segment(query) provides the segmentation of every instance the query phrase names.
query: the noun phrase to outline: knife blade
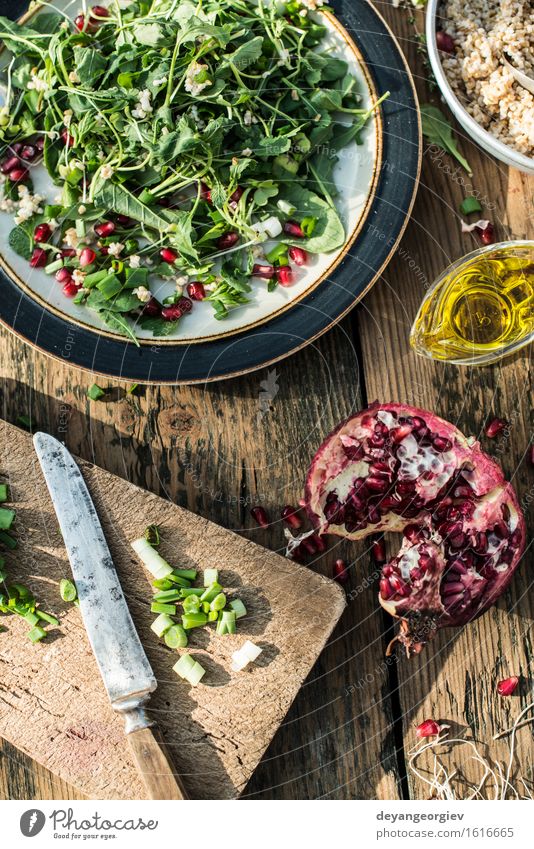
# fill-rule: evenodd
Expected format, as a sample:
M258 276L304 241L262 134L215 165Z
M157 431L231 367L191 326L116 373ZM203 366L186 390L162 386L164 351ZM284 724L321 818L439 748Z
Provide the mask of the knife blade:
M39 432L34 435L34 445L60 526L78 593L80 611L112 708L124 714L125 730L151 798L187 798L159 732L151 727L155 725L147 716L143 707L157 686L157 682L132 620L96 509L80 469L66 448L52 436Z

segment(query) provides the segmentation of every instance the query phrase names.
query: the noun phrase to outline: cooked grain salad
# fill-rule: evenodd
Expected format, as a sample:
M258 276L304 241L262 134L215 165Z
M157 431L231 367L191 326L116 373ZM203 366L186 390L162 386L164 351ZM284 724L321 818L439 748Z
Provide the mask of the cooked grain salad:
M512 64L530 76L534 76L534 0L444 0L439 13L440 26L454 41L453 52L442 52L442 64L453 90L461 102L478 123L501 141L529 156L534 156L534 96L518 83L503 62L502 56L505 51Z

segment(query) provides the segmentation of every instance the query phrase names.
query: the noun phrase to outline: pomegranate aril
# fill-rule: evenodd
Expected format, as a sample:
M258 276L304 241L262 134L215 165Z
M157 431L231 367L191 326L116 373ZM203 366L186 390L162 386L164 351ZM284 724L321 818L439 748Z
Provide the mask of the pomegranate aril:
M447 33L438 29L436 32L436 45L439 50L451 54L455 52L455 43L452 37Z
M204 299L206 295L204 285L200 282L195 281L187 285L187 290L189 297L196 301L200 301Z
M27 144L29 145L24 145L20 153L21 159L31 162L36 158L38 152L37 148L33 145Z
M463 593L464 589L464 585L460 582L452 581L448 581L444 583L442 592L444 597L455 595L458 593Z
M457 559L452 562L449 567L449 571L458 574L467 574L467 568L461 560Z
M8 179L12 182L22 182L26 180L29 176L29 171L24 168L17 167L12 169L7 175Z
M275 272L274 266L265 264L254 264L252 271L252 276L259 277L265 279L270 279L274 276Z
M97 259L97 255L93 249L89 248L84 248L81 252L79 259L79 263L81 267L85 267L90 265Z
M47 263L48 254L46 250L39 248L34 248L31 257L29 261L30 266L34 268L44 267Z
M218 239L217 243L217 247L221 250L227 250L231 248L236 245L240 238L238 233L234 232L231 232L224 234Z
M19 167L21 163L17 156L10 156L2 161L0 165L0 169L2 173L6 174L14 169Z
M50 226L46 223L41 223L35 227L33 237L35 242L47 242L50 237L52 233Z
M64 258L71 258L76 256L76 250L73 248L63 248L61 251L61 257Z
M36 141L35 144L39 152L43 152L45 144L45 140L44 136L39 136Z
M65 267L61 267L55 274L55 278L58 282L62 283L66 283L72 279L71 274L69 269Z
M78 293L78 288L72 280L65 283L63 287L63 291L64 295L70 298L74 297Z
M392 596L392 590L388 580L386 578L382 578L379 583L380 595L386 600Z
M162 248L160 251L160 255L163 261L167 263L172 264L177 260L178 256L177 252L169 248Z
M513 694L517 687L519 683L519 678L516 676L512 676L497 683L497 690L500 696L509 696Z
M203 200L207 201L210 205L212 202L211 189L204 183L200 183L200 194Z
M231 203L233 203L237 204L241 198L244 192L244 188L240 186L238 186L234 192L232 194L229 199Z
M460 485L454 488L452 494L455 499L465 498L469 498L473 493L469 486L467 485Z
M509 424L507 420L500 418L496 417L486 424L484 432L487 437L493 439L499 435L507 428Z
M269 526L269 520L266 512L264 508L260 506L256 506L250 510L252 516L259 526L265 529Z
M385 492L389 486L389 482L387 479L374 477L369 477L366 481L366 487L370 492L379 493Z
M323 553L326 551L327 547L326 543L323 537L317 534L316 534L309 538L313 539L316 549L317 553Z
M181 309L177 304L174 304L163 307L161 311L161 317L166 321L176 321L180 319L183 314Z
M94 227L95 232L99 237L104 238L110 236L115 232L116 226L113 221L108 221L98 224Z
M410 435L412 431L412 427L408 424L404 424L396 428L391 431L391 435L392 441L396 444L398 444L409 435Z
M74 24L76 28L80 31L84 31L85 21L85 16L81 14L77 16L76 16L74 20Z
M484 229L476 226L475 231L478 235L483 245L489 245L494 244L495 240L495 234L493 225L489 222Z
M308 262L308 253L303 249L294 246L290 246L288 250L288 254L290 259L299 267L306 266Z
M418 541L420 537L420 529L417 525L413 524L409 524L403 529L403 534L409 541L414 542Z
M442 437L438 436L434 436L432 440L432 445L438 452L442 453L450 451L452 448L452 443L449 439Z
M305 234L300 225L296 222L292 221L288 221L283 225L283 229L285 233L295 238L305 238Z
M115 218L117 223L124 227L130 227L135 223L132 218L126 215L122 214L116 214Z
M440 734L441 728L439 724L435 720L431 719L427 719L420 724L416 729L416 736L421 739L434 736L438 736Z
M74 138L69 132L67 128L63 128L60 134L61 138L66 146L72 147L75 143Z
M372 546L372 550L374 559L377 564L383 564L386 559L385 545L383 539L378 539L373 541Z
M284 522L290 527L297 530L302 526L302 520L297 509L287 504L281 511L281 517Z
M24 146L22 142L13 142L9 147L10 150L14 153L18 155L21 151L23 146Z
M100 18L105 18L109 17L109 12L107 8L100 5L96 5L91 8L90 13L91 16L96 16Z
M336 559L333 569L333 576L335 580L341 584L345 584L348 580L349 576L347 567L345 561L341 559Z
M293 282L294 275L290 266L283 266L275 268L275 273L279 284L284 287L290 286Z
M162 310L162 306L156 298L152 297L144 306L142 311L144 315L151 317L160 317Z

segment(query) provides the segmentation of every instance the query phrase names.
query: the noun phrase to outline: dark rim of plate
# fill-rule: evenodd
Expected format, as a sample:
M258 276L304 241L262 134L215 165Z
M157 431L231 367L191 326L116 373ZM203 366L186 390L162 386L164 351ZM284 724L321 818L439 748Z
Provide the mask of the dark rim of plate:
M255 370L285 357L307 345L340 320L363 296L376 280L394 252L406 225L414 201L419 175L421 155L421 138L418 105L409 69L398 45L382 18L366 0L340 0L331 4L341 23L356 43L378 92L391 91L381 110L383 128L381 169L373 198L363 227L347 254L324 281L293 307L257 327L212 342L175 345L145 345L140 347L73 323L44 309L1 270L2 296L0 303L0 321L33 346L72 365L106 376L136 382L177 384L213 381ZM4 0L0 8L13 18L23 14L25 3L10 2L8 11Z

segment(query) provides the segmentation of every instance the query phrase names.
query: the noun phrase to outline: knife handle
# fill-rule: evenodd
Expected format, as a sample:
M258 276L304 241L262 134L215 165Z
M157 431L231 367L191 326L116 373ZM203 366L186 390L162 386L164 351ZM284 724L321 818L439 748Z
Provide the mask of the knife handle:
M158 725L152 725L132 731L127 735L137 767L145 785L148 794L148 798L156 800L185 800L189 798L174 765L169 751L164 741Z

